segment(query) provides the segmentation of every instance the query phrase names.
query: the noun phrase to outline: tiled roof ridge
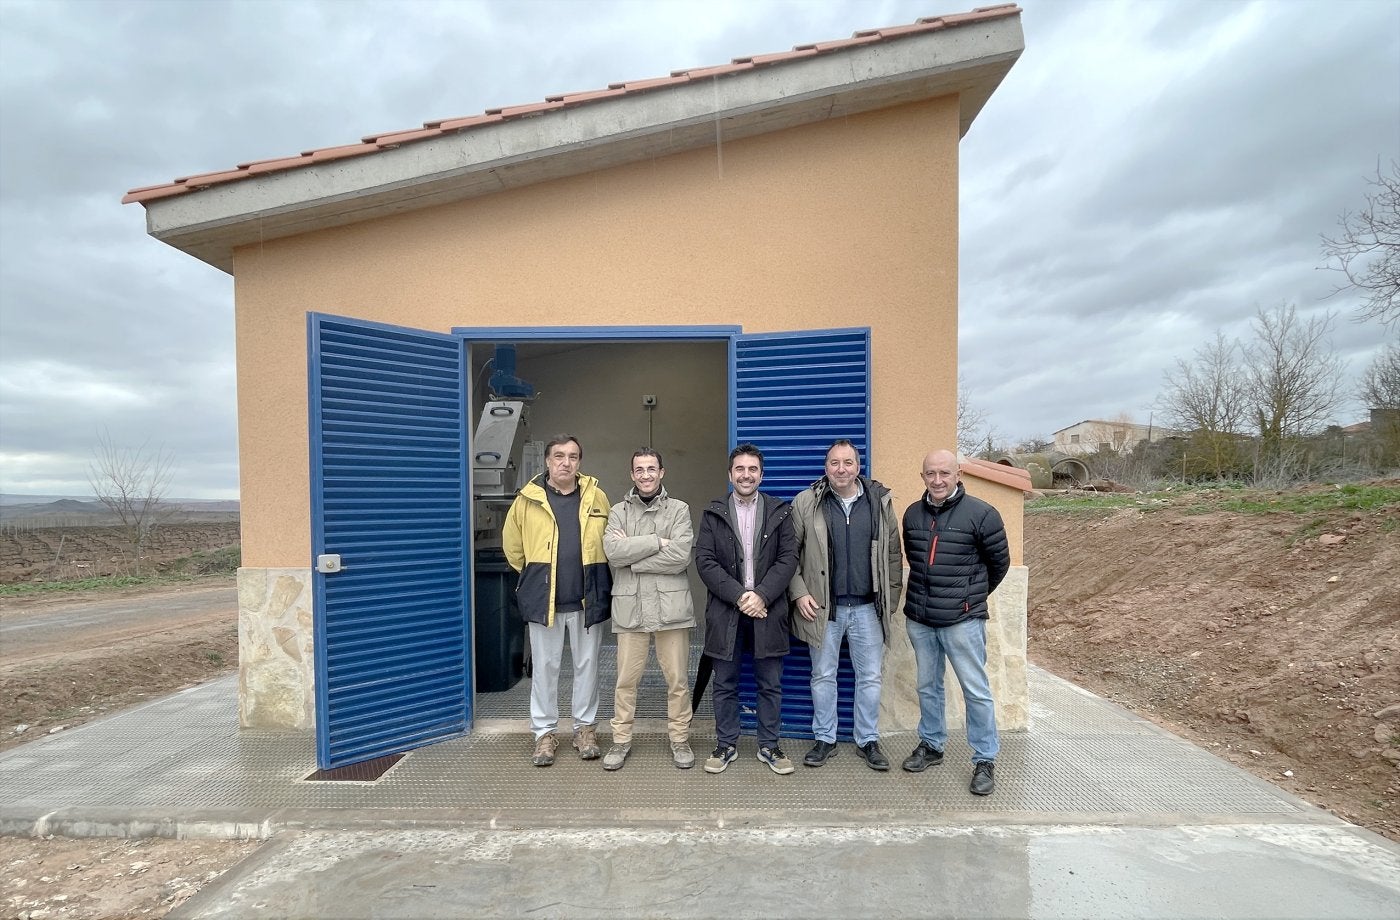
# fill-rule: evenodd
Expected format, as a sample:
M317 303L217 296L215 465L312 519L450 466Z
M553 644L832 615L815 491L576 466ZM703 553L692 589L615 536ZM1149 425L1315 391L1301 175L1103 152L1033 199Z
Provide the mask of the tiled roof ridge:
M363 136L359 143L303 151L299 155L239 163L234 168L180 177L171 182L131 189L122 199L122 203L149 202L263 174L295 169L335 160L368 155L416 141L440 137L512 119L523 118L606 99L680 85L698 79L713 78L802 59L860 45L872 44L1018 14L1020 10L1015 2L976 8L968 12L920 18L912 24L857 31L848 39L797 45L791 51L734 58L727 64L699 67L673 71L669 76L612 83L605 89L566 93L547 97L544 101L487 110L483 114L424 122L423 127Z

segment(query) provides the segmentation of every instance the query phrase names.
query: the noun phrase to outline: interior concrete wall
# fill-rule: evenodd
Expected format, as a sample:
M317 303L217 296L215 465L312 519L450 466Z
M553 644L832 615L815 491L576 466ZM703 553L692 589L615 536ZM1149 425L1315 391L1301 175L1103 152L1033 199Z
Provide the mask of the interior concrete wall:
M728 355L726 342L663 342L558 344L521 342L517 347L517 375L536 387L537 396L527 408L528 429L521 439L545 441L559 433L576 435L584 449L582 471L597 478L613 504L621 500L632 486L629 474L633 450L648 446L659 450L666 468L663 482L669 495L690 504L692 522L698 529L700 511L711 500L727 491L728 417ZM705 591L692 565L690 575L698 615L702 613ZM490 348L473 348L474 380L480 379ZM648 410L641 406L644 393L657 396L656 409ZM474 406L479 417L485 394L474 396Z
M543 441L562 431L576 435L584 448L583 472L596 476L612 501L620 500L631 486L629 475L631 456L635 449L649 445L661 451L666 468L664 483L670 494L695 506L723 493L727 487L725 468L728 446L728 392L727 343L721 342L583 343L563 348L523 344L518 347L518 375L535 385L539 396L530 406L530 438ZM657 396L657 407L649 411L641 406L644 393Z

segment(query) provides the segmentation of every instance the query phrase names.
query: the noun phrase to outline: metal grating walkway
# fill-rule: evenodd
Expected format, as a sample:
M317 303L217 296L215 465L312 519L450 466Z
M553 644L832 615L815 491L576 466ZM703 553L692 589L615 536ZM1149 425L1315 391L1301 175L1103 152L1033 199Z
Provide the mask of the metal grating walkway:
M675 825L742 821L747 824L842 823L934 824L955 819L993 823L1230 823L1268 816L1286 823L1336 822L1333 817L1109 703L1041 671L1032 670L1035 723L1030 732L1004 734L996 794L982 799L968 794L969 756L961 737L951 741L944 764L918 775L901 772L897 763L916 742L912 734L886 736L882 743L897 765L888 774L871 772L846 744L827 766L778 777L755 759L751 738L741 740L741 758L720 776L671 766L662 729L636 734L632 756L622 771L604 772L598 762L580 762L565 744L551 769L530 767L531 740L524 721L413 751L374 783L305 782L316 766L311 734L238 731L235 678L226 678L0 754L0 830L9 833L151 833L211 836L266 836L281 826L351 827L371 823L501 821L521 826L643 822ZM528 684L523 683L495 700L479 701L479 719L509 719ZM663 706L660 678L649 675L640 700L655 716ZM713 743L712 721L701 714L691 738L701 758ZM799 758L807 745L798 741L788 753Z

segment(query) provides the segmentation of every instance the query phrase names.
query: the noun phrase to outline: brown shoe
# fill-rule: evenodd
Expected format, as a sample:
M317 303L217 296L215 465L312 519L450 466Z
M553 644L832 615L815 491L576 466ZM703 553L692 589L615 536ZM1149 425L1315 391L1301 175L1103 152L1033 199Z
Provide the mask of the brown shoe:
M596 760L602 755L597 739L595 727L591 725L587 725L575 730L572 745L578 752L581 759L586 760Z
M538 739L535 746L532 762L535 766L542 767L549 766L553 764L558 744L555 733L547 733Z

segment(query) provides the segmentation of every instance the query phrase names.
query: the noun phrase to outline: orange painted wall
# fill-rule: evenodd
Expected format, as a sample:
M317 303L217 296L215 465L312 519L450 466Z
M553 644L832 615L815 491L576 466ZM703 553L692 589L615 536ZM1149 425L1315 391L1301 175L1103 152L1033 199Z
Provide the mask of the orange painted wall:
M925 451L954 443L956 385L958 106L952 96L822 123L454 204L238 249L234 254L244 566L256 567L310 566L305 313L315 311L440 331L467 325L605 325L740 324L746 332L861 326L872 327L873 473L905 504L920 494L919 465Z

